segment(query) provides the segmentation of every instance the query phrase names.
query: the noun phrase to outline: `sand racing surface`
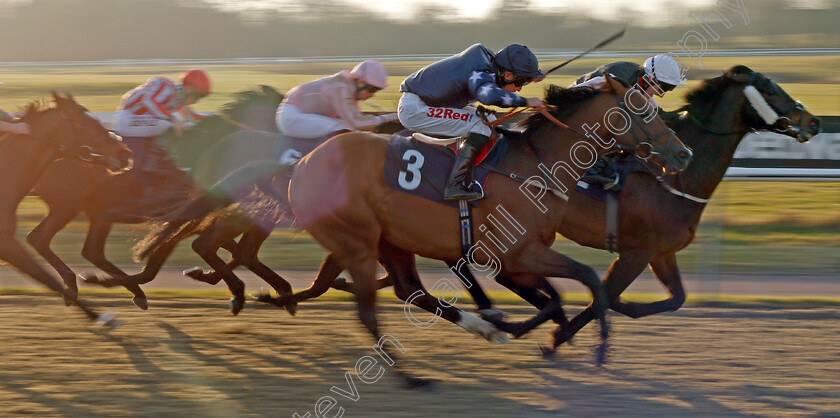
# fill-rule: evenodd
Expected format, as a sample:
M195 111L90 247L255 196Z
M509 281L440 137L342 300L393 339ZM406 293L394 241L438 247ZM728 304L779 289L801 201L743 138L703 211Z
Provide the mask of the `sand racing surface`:
M372 349L373 342L360 325L353 302L322 299L300 307L297 317L250 301L239 317L231 316L224 297L151 297L152 307L146 313L132 307L127 297L85 295L99 310L116 309L127 323L110 334L84 320L79 311L64 307L55 296L28 294L0 296L0 408L4 415L34 414L40 416L294 416L316 416L314 407L321 398L321 411L336 402L323 416L334 417L343 409L344 416L440 416L691 415L840 415L840 307L833 305L763 305L731 304L688 306L679 311L636 320L610 315L613 332L609 364L600 371L589 363L596 334L594 326L583 330L572 347L564 347L553 360L535 355L535 344L547 341L548 323L524 338L500 345L490 344L443 320L426 330L415 327L406 318L401 304L388 300L380 310L382 332L393 336L407 349L400 361L412 374L437 380L432 390L406 390L394 372ZM385 373L380 379L366 384L354 372L355 363L366 356L379 360L368 376L382 366ZM516 319L534 312L523 305L502 305ZM431 319L431 315L417 312L418 319Z

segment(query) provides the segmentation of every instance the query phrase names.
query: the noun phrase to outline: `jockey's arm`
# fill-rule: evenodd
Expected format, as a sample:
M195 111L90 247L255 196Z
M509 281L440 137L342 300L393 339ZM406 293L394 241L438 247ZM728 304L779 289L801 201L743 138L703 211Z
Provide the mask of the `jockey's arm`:
M360 112L354 92L347 86L340 86L332 96L333 106L335 108L339 118L343 120L354 130L360 130L371 129L381 124L398 120L396 113L381 115L365 115Z

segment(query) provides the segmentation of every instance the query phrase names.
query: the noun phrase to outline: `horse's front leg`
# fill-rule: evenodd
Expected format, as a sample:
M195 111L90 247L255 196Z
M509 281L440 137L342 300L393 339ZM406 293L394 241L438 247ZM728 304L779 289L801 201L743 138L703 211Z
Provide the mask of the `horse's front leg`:
M674 253L654 259L650 262L650 266L655 275L666 287L671 295L668 299L648 303L622 302L620 299L613 302L611 308L617 312L621 313L634 319L664 312L675 311L679 309L685 301L686 297L681 278L677 262L676 255Z
M650 259L650 253L646 251L630 251L621 251L619 256L611 265L604 279L604 288L611 307L614 307L619 297L640 274L646 267ZM569 322L567 327L558 327L554 335L554 344L555 348L572 338L583 327L596 317L593 305L590 305Z
M78 290L76 278L76 273L72 270L51 250L50 245L52 240L57 233L61 230L79 213L76 209L68 209L57 206L51 206L47 215L26 237L27 242L58 272L69 291L65 295L75 297L78 295Z
M589 307L591 318L598 318L601 326L601 344L597 350L595 361L598 365L602 364L605 360L609 330L605 312L608 306L608 300L603 286L595 272L592 268L556 252L545 246L535 243L522 252L523 256L511 261L515 270L532 275L547 277L565 277L579 281L590 289L594 300ZM552 309L556 310L563 309L552 301L540 314L546 320L556 313L546 311ZM559 344L557 334L568 327L559 326L555 332L555 338L551 349L546 354L554 350ZM533 320L529 325L538 324ZM511 277L516 281L516 277Z
M129 275L108 260L105 255L105 245L113 224L112 222L100 220L97 215L91 215L88 231L82 250L82 255L97 267L114 277L125 277ZM147 297L137 283L125 283L123 286L133 294L133 303L137 306L144 310L148 310L148 302Z

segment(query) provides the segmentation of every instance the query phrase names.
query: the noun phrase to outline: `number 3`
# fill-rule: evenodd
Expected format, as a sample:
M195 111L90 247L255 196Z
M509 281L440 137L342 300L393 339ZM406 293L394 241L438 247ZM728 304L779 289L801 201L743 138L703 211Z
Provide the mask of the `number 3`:
M406 190L413 190L417 188L421 181L421 176L420 169L424 163L424 156L419 151L411 149L405 152L402 158L403 160L408 162L406 169L408 171L402 170L400 171L398 177L398 182L399 186ZM411 180L407 181L407 174L411 173Z

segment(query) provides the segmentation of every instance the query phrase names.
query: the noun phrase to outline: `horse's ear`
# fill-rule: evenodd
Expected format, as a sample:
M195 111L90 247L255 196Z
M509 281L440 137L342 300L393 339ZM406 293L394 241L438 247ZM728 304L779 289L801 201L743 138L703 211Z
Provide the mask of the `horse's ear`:
M61 98L61 97L57 92L56 90L50 90L50 93L52 97L54 102L58 103Z
M604 76L606 83L610 90L615 92L622 96L626 93L627 87L620 82L609 75L605 73Z
M736 66L727 71L724 76L729 79L739 83L748 83L752 73L752 70L744 66Z

